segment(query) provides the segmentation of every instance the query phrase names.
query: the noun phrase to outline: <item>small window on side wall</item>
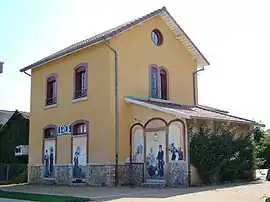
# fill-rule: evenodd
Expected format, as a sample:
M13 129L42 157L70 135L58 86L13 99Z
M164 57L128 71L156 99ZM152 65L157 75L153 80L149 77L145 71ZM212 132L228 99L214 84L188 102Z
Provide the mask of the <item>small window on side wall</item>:
M57 99L55 98L57 97L56 90L56 76L53 75L53 76L48 77L46 81L47 89L46 100L45 102L46 106L56 104Z
M75 67L74 74L74 80L75 78L74 85L74 97L75 99L85 97L87 96L87 67L85 64L80 66L76 68Z

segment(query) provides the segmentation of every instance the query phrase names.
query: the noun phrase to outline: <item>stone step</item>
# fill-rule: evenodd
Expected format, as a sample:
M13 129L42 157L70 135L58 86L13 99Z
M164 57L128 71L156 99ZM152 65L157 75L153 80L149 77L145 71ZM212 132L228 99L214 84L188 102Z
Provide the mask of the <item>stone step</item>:
M165 188L166 187L166 183L156 183L150 182L152 183L143 183L142 185L143 187L152 188Z
M53 179L43 179L43 184L48 185L50 185L55 184L55 180Z

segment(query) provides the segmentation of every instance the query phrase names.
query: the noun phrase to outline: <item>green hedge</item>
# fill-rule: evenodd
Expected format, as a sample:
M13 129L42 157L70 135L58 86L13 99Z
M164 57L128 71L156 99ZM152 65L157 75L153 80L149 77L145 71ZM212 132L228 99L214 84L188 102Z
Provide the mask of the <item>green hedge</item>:
M252 133L248 134L244 134L240 137L236 138L235 133L235 129L230 128L225 125L221 125L217 130L213 131L205 127L201 128L199 132L195 132L192 128L188 131L191 139L190 146L190 152L191 164L197 168L198 173L202 179L204 183L212 183L230 181L245 180L249 180L253 179L256 168L262 164L262 160L259 158L257 158L257 151L259 148L257 144L255 144L254 137Z

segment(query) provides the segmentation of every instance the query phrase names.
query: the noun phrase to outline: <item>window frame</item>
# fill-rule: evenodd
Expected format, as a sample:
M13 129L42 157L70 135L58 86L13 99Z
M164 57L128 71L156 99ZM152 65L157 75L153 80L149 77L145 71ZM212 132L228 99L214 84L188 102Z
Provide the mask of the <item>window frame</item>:
M46 77L45 84L45 90L46 88L45 95L45 106L49 106L56 105L57 103L57 74L53 74L55 73L51 74ZM51 93L52 95L52 97L50 97L48 96L49 92L49 84L55 82L55 88L53 85L52 88L53 89ZM53 94L55 94L55 97L53 97Z
M87 93L88 85L88 64L86 63L80 63L74 67L73 74L73 96L72 96L74 100L87 97L88 91ZM82 79L83 77L79 76L81 77L78 78L78 74L82 74L82 72L85 72L84 75L84 81L79 81L76 79ZM79 84L76 82L80 82L84 84ZM81 87L84 85L84 88ZM76 85L80 85L79 87Z
M163 36L160 30L158 29L153 29L151 32L151 39L154 45L159 46L161 46L163 43ZM153 38L154 34L157 38L158 41L157 44Z
M151 64L149 67L149 97L155 99L169 100L169 82L168 69L163 66L158 66L155 64ZM153 97L152 91L153 92L152 71L152 70L154 67L157 71L157 97ZM161 83L161 72L164 72L166 77L166 84L165 86L166 96L165 98L167 99L163 99L161 93L162 88Z

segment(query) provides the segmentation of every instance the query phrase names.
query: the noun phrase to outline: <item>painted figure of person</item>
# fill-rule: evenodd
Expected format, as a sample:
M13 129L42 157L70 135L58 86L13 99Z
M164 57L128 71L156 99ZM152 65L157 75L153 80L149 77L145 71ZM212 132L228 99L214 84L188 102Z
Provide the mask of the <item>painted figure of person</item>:
M135 162L139 163L143 163L144 159L143 161L143 146L142 145L138 145L137 148L137 150L134 156Z
M172 156L171 155L171 160L174 161L176 160L176 155L178 152L174 145L174 143L172 143L170 148L169 151L171 152Z
M45 164L44 169L44 177L49 177L49 156L47 148L45 151L44 160L44 166Z
M76 147L75 155L73 159L73 177L76 178L80 178L81 174L81 170L79 164L80 146L79 148L79 146Z
M163 177L164 175L164 162L165 164L164 159L164 152L162 148L162 145L159 145L159 150L157 155L158 167L160 177Z
M183 160L183 150L182 152L181 147L179 147L177 152L178 154L178 160Z
M52 176L53 172L54 157L54 155L53 151L54 153L53 148L52 146L51 145L50 150L49 163L50 161L49 170L50 176Z
M157 175L158 174L156 160L155 155L153 151L153 148L150 148L150 151L147 158L148 168L147 167L148 173L148 175L151 177L153 177Z

